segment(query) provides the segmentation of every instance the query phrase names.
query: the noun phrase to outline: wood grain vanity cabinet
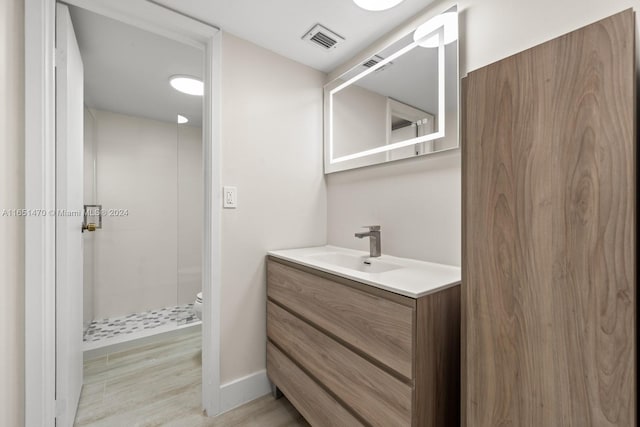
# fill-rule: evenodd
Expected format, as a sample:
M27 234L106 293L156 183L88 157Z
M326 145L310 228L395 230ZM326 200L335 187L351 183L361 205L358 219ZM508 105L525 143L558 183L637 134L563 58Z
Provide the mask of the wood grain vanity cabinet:
M270 256L267 262L267 372L270 379L313 426L406 426L435 427L459 425L459 392L460 286L456 285L416 299L400 295Z
M469 427L522 426L544 427L637 426L636 201L636 101L635 16L628 10L473 72L463 82L462 158L463 190L463 390L462 394L463 424Z

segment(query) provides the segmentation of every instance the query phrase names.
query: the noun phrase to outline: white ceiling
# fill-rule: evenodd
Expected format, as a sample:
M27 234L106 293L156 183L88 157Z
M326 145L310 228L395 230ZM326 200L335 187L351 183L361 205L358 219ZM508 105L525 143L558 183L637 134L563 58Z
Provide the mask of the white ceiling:
M223 30L287 57L321 71L329 72L348 60L385 34L429 5L435 0L405 0L397 6L386 11L374 12L361 9L351 0L155 0L153 1L219 27ZM345 42L328 53L300 38L317 23L321 24L345 38Z
M225 31L318 70L329 72L348 60L394 28L429 5L434 0L406 0L390 10L378 12L365 11L350 0L148 0L161 4L218 27ZM70 10L85 69L85 103L89 107L173 122L179 113L188 117L191 125L201 125L201 98L178 93L168 85L168 77L174 74L187 74L201 77L202 55L199 50L71 5ZM317 22L346 38L342 44L329 52L300 39Z

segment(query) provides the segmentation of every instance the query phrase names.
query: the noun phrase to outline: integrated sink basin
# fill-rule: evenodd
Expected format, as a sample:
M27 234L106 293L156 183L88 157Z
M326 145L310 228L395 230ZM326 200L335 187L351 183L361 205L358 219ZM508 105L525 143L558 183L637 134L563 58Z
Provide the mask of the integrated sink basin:
M428 294L459 284L461 279L460 267L391 256L383 254L379 257L373 257L367 252L328 245L324 246L269 251L268 256L304 266L389 291L412 298L419 298Z
M317 262L321 262L333 265L333 266L355 270L360 272L377 273L381 273L402 268L402 266L378 260L378 259L365 256L335 252L330 252L328 253L324 253L312 255L309 255L309 258Z

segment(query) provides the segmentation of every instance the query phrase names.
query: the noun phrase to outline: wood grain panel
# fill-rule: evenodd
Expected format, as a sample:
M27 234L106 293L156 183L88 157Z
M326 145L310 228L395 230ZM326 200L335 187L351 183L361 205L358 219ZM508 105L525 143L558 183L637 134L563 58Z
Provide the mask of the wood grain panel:
M316 427L349 426L363 426L363 424L297 366L285 355L272 344L267 343L267 369L270 379L285 395L302 414L309 423Z
M460 426L460 318L461 314L460 302L461 290L459 285L421 298L417 302L417 321L418 329L416 339L416 376L414 400L414 410L415 426L423 427Z
M636 345L635 104L634 13L629 10L469 74L464 84L463 140L463 282L465 310L465 373L464 410L466 426L636 426Z
M292 314L271 302L267 302L267 336L278 346L346 404L373 426L411 426L412 388L398 380Z
M470 292L466 290L468 277L466 266L466 262L467 227L466 215L468 203L466 194L467 186L464 180L462 185L461 204L462 218L461 225L462 267L461 272L461 338L460 367L461 365L460 380L461 391L460 394L460 427L469 427L474 424L467 422L468 392L468 388L470 374L468 372L470 364L467 357L470 346L467 345L468 321L468 317L471 310L467 309L470 303L468 299ZM462 143L461 167L463 180L467 169L466 163L468 158L464 144L467 140L465 132L467 131L466 120L467 115L466 112L468 96L468 78L462 78L461 83L460 123L461 123L460 135Z
M269 260L268 264L267 295L274 300L348 343L383 364L394 370L409 380L413 378L412 363L414 320L414 309L371 293L366 292Z
M416 299L399 294L394 293L377 287L349 279L304 265L291 261L269 255L266 257L270 261L276 262L313 275L319 277L324 278L333 282L373 295L382 297L389 300L414 309L416 304Z

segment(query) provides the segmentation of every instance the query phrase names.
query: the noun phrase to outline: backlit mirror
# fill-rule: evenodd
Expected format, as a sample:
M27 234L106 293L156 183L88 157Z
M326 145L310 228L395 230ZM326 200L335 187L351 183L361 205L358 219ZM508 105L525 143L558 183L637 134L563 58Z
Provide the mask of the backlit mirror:
M358 65L325 86L325 174L360 167L435 153L458 148L458 112L459 100L457 8L453 7L445 12L425 21L408 33L398 36L394 42L374 55L361 61Z

